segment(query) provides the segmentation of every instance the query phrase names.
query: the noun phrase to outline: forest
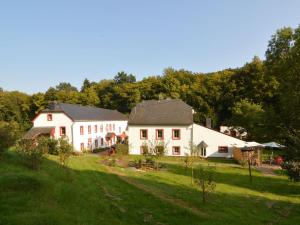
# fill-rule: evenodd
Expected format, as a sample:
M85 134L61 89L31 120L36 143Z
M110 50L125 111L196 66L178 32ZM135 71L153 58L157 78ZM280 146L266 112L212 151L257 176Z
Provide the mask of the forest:
M88 105L118 110L126 114L138 103L144 100L172 98L181 99L193 107L196 112L194 119L195 123L204 124L206 118L211 118L214 130L221 125L241 126L248 131L248 139L260 142L277 141L288 147L288 157L298 160L300 159L300 26L296 28L285 27L276 31L269 41L264 60L254 56L252 61L239 68L230 68L215 72L209 73L192 72L184 69L177 70L172 68L166 68L161 75L153 75L137 81L135 75L121 71L110 80L90 81L85 79L80 90L67 82L59 83L56 87L51 87L44 93L37 93L30 95L17 91L7 91L0 87L0 148L8 148L27 130L32 126L32 119L52 101Z

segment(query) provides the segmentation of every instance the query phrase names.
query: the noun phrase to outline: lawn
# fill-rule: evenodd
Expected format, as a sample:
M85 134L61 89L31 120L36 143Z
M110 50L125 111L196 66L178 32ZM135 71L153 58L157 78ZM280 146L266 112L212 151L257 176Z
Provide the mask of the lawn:
M190 171L185 172L182 161L174 158L163 157L164 169L158 172L141 172L126 168L114 167L107 167L101 164L102 159L94 155L76 156L72 157L66 169L61 167L56 156L47 156L39 171L32 171L23 166L19 157L16 153L10 151L6 153L0 163L0 224L6 225L15 224L39 224L43 225L54 224L131 224L223 224L300 224L300 184L292 183L284 176L277 176L267 177L256 171L253 174L253 184L250 183L247 170L229 161L220 160L204 161L197 162L205 165L210 164L216 166L216 177L217 187L207 203L203 205L200 191L196 185L192 186L189 175Z

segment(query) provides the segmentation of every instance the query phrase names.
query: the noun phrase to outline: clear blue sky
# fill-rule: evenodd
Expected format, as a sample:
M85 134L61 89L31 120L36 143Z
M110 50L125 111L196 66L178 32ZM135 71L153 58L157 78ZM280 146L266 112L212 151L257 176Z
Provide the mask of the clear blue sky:
M51 0L47 1L39 0L35 1L27 0L0 0L0 86L6 90L18 90L30 93L47 90L49 86L54 86L63 80L79 87L85 77L94 81L112 78L117 72L122 70L136 75L139 80L146 76L161 74L165 67L182 68L196 72L209 72L224 69L229 67L233 68L241 66L255 55L263 58L270 36L275 33L276 29L286 26L297 27L300 23L300 0L294 0L202 0L107 0L103 1L99 0L92 1L88 0Z

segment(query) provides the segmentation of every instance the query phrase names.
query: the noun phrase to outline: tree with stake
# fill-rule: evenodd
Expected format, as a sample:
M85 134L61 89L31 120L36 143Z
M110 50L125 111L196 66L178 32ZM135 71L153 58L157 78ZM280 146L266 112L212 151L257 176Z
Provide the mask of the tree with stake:
M204 204L205 202L206 204L209 193L213 192L216 186L216 184L214 181L214 174L215 168L208 165L206 168L201 165L200 165L199 169L199 173L197 179L197 184L199 185L202 192L202 200Z

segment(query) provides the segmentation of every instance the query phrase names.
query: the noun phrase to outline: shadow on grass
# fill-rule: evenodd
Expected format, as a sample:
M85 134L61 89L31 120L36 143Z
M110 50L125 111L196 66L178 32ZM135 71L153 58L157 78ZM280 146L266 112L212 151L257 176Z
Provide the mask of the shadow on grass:
M181 199L205 212L209 217L203 218L197 216L185 209L166 202L152 194L122 180L117 175L106 172L105 168L99 164L100 159L93 157L80 156L72 158L68 168L62 168L55 160L45 159L39 171L32 171L19 164L14 162L14 157L19 157L14 153L9 153L4 161L0 165L0 177L5 179L0 179L0 224L8 225L13 224L35 224L126 224L212 224L249 224L249 220L256 224L265 224L278 217L287 220L281 224L295 224L300 214L299 205L281 201L274 201L269 204L270 200L260 197L252 197L233 194L215 193L207 205L203 205L201 201L201 194L197 189L186 186L173 184L168 184L153 179L135 178L129 177L135 182L143 184L154 189L154 191L163 192L173 198ZM176 174L176 170L183 170L172 164L169 171ZM289 219L279 213L285 210L289 210ZM219 173L218 182L224 181L222 177Z

